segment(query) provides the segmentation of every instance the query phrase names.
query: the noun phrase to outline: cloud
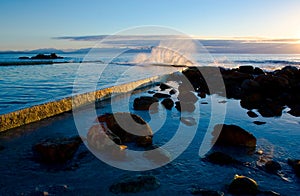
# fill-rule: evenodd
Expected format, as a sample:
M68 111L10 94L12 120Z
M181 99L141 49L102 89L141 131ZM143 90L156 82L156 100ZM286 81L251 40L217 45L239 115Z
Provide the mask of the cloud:
M213 38L190 37L179 35L111 35L93 35L89 36L70 36L54 37L53 39L65 40L74 41L84 41L97 42L102 41L100 46L113 47L130 47L135 48L144 47L155 46L159 45L160 40L185 39L192 39L202 44L209 52L214 53L246 53L277 54L300 53L300 43L299 39L268 39L252 37L251 38L243 37L226 38L222 37L213 39Z

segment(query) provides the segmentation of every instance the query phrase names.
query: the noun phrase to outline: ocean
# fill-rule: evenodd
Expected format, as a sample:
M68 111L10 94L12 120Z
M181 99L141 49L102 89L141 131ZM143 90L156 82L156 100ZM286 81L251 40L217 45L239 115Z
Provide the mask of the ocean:
M86 57L87 53L77 53L57 54L65 59L49 60L20 60L19 57L25 56L30 57L36 54L16 53L12 53L0 54L0 114L4 114L35 105L64 98L73 94L93 91L95 85L97 89L115 85L122 80L124 83L157 75L162 75L177 70L173 67L145 66L138 66L133 62L138 53L132 52L122 53L117 49L107 49L97 53L97 56L93 55ZM219 66L231 68L243 65L250 65L268 70L272 70L279 69L285 66L293 66L300 67L300 55L271 55L249 54L209 54L211 55L194 54L193 59L196 63L202 66ZM80 85L80 92L73 92L73 88L75 79L79 74L82 78L79 80L83 83L75 85ZM79 67L82 67L83 73L78 74ZM95 70L102 73L95 76ZM96 81L97 79L97 84L92 84Z

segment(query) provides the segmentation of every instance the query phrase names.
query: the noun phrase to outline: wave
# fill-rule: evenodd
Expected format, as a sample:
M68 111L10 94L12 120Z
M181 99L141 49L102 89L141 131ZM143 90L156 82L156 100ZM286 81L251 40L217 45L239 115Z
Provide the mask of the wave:
M277 64L292 65L300 65L300 61L296 61L282 60L236 60L238 61L233 61L237 63L242 63L257 64Z

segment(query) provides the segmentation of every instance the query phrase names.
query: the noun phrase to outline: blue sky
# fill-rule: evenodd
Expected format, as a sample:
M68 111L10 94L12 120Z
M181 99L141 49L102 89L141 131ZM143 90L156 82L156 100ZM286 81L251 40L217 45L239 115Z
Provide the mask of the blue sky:
M91 47L93 43L86 41L75 41L63 39L52 39L56 37L100 35L112 34L134 26L147 25L157 25L171 27L190 35L206 37L252 37L275 38L300 38L300 0L185 0L174 0L170 1L166 0L118 0L47 0L43 1L39 0L0 0L0 23L1 27L0 36L0 50L20 50L42 48L56 48L61 49Z

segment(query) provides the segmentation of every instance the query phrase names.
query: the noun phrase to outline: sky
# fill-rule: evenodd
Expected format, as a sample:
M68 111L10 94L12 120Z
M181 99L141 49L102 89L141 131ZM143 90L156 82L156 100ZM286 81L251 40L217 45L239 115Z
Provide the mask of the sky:
M296 40L300 38L300 0L171 0L127 0L43 0L1 0L0 3L0 50L28 50L42 48L73 49L92 47L96 41L81 39L61 39L64 37L82 37L106 35L114 34L129 28L148 25L156 25L175 29L185 34L203 39L220 39L232 40L241 39L245 40L272 39L296 39L293 44L300 42Z

